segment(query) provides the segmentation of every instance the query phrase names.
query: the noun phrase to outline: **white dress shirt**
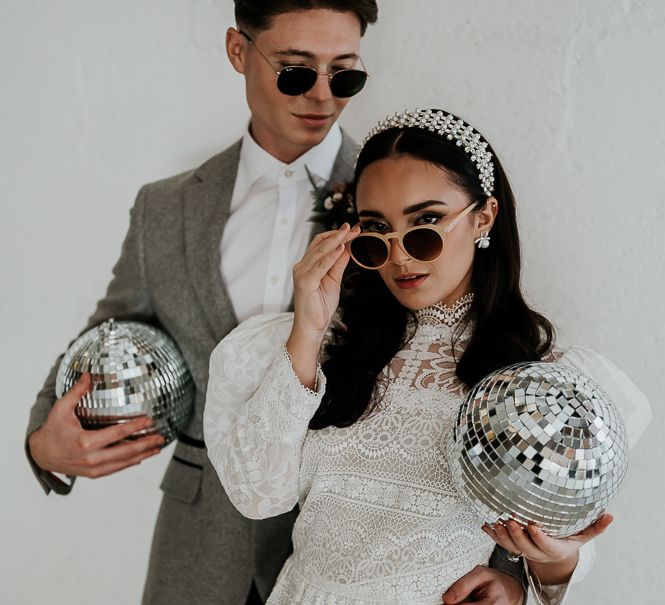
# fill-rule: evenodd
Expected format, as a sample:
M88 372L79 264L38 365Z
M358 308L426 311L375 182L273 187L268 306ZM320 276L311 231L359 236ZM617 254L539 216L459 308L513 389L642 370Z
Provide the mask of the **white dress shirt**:
M261 148L247 131L243 137L236 180L230 206L230 215L221 239L221 273L237 317L240 322L249 317L261 313L286 311L293 297L292 267L303 255L309 242L313 225L309 221L314 201L311 184L307 176L306 165L319 187L329 180L342 140L341 129L335 123L322 142L288 165L280 161Z

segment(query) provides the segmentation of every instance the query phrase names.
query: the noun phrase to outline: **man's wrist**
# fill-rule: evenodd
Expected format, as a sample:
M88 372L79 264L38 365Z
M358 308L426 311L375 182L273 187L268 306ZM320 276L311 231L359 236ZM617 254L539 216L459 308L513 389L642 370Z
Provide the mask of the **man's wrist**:
M490 558L489 563L490 568L503 573L515 579L521 585L523 593L523 599L522 604L526 605L529 586L529 582L525 566L522 560L515 562L509 559L509 554L507 550L497 544Z
M40 432L42 428L41 427L31 432L27 439L27 450L29 455L37 466L43 470L47 471L42 464L39 454L39 439L41 434Z

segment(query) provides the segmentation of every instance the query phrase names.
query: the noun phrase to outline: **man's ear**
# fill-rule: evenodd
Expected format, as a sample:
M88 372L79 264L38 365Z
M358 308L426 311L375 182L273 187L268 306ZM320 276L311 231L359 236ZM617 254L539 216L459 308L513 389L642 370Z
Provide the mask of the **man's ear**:
M245 67L247 48L248 42L236 28L229 27L226 32L226 38L225 43L227 55L232 66L238 73L245 74Z
M486 201L483 209L475 213L475 218L476 222L475 227L475 238L479 237L484 232L489 233L491 230L499 210L497 200L493 197L489 197Z

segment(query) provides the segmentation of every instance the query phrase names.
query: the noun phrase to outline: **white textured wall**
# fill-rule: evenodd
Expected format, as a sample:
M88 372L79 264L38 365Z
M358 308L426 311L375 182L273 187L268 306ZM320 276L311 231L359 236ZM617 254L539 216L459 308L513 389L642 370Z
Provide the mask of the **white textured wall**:
M128 220L128 210L140 184L193 166L237 138L245 118L241 79L228 66L223 50L223 31L232 18L231 0L56 0L0 0L0 368L3 392L0 599L1 603L136 603L139 599L159 494L157 488L169 453L114 477L98 481L80 480L71 497L44 496L33 479L21 451L28 409L53 359L84 321L107 284ZM408 107L440 106L463 115L483 131L501 155L518 196L526 268L525 283L531 301L555 322L564 341L594 348L624 368L650 397L655 420L633 455L629 479L613 510L616 525L598 543L600 554L591 575L572 592L570 604L662 603L659 587L663 566L662 469L650 461L665 456L662 415L665 273L663 258L664 209L665 103L665 4L656 0L408 0L380 1L380 25L366 36L362 53L372 78L365 92L349 106L342 122L358 138L383 114Z

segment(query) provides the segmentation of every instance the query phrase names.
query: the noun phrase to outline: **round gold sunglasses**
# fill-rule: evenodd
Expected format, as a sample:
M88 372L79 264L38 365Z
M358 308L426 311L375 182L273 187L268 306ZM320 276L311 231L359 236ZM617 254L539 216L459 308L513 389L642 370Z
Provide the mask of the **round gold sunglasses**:
M464 209L450 222L444 225L417 225L400 232L383 233L369 232L364 232L359 235L347 245L351 256L356 263L363 268L373 270L380 269L388 263L392 244L391 240L395 240L408 257L419 262L431 263L437 260L443 252L445 240L444 236L452 230L471 210L477 206L477 201Z
M358 57L364 70L352 69L344 69L338 70L333 73L319 73L315 68L298 65L292 65L286 66L277 71L269 59L256 45L253 39L245 31L239 30L237 31L255 48L274 72L277 77L277 87L284 95L297 96L304 94L316 84L318 77L323 75L328 77L332 95L339 98L348 98L357 94L362 90L369 76L365 68L362 58Z

